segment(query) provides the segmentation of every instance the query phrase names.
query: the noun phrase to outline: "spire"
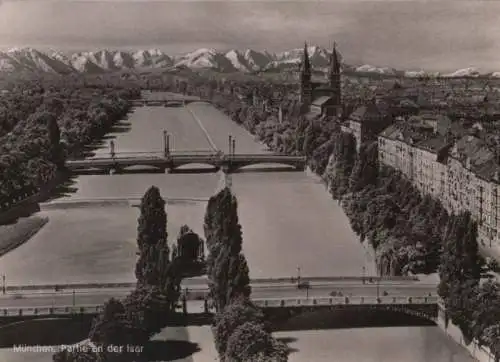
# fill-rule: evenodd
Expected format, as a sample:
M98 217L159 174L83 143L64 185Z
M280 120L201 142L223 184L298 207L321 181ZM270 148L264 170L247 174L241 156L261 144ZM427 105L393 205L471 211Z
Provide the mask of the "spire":
M304 46L304 51L302 64L301 75L301 84L300 97L300 101L306 109L312 101L312 95L311 72L311 66L309 57L307 49L307 44L305 41Z
M340 63L338 54L336 50L336 42L334 42L333 47L330 64L330 78L332 79L334 75L339 75L340 73Z
M304 74L309 74L311 70L310 63L307 46L307 42L305 42L304 45L304 50L302 70Z

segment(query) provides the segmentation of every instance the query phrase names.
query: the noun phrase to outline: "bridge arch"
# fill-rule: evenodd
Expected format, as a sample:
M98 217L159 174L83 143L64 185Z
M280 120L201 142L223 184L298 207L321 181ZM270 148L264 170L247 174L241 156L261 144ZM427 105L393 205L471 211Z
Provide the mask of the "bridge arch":
M272 161L260 161L262 160L254 161L232 161L228 163L227 168L228 172L243 172L244 170L261 169L273 169L280 170L278 169L287 170L291 168L295 170L301 170L301 171L305 169L305 165L301 164L296 161L292 160L282 160L274 162ZM259 166L254 168L253 166Z
M432 306L427 305L423 306L393 305L335 305L333 306L314 306L271 308L264 308L264 312L273 325L278 330L299 330L355 328L399 326L410 326L435 325L437 315Z
M220 162L217 160L210 161L206 160L202 161L191 160L187 160L182 162L177 161L174 163L167 166L168 172L187 172L196 170L198 172L205 170L209 170L212 171L220 168Z

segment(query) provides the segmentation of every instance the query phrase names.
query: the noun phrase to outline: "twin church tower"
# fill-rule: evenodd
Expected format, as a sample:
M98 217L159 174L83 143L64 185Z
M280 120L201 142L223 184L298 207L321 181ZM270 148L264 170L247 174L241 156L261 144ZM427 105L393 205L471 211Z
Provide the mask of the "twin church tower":
M339 55L336 49L336 45L334 42L332 53L330 57L329 71L328 73L327 82L314 82L311 80L312 74L311 62L309 56L307 42L304 46L303 60L301 64L300 75L301 86L300 89L300 100L304 108L308 109L311 105L317 101L321 103L328 102L332 107L336 108L337 115L341 109L342 102L341 87L340 62Z

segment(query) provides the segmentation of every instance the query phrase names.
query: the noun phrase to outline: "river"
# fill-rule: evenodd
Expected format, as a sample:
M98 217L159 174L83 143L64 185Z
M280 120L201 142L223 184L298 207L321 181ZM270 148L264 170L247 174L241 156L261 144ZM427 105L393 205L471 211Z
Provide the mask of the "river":
M374 267L339 206L329 196L318 178L305 172L266 172L255 167L249 167L246 172L231 174L232 188L238 199L240 222L243 228L244 252L248 260L252 278L275 276L295 276L299 270L302 276L360 275L365 267L367 273L374 273ZM107 281L132 281L135 258L138 209L126 207L92 207L49 210L42 211L50 217L49 223L28 242L0 258L0 274L6 274L8 283L14 284ZM473 360L435 327L407 327L403 328L374 328L343 330L325 330L310 332L280 332L277 336L291 338L291 347L298 351L291 354L291 361L386 362L464 362ZM194 150L227 149L229 135L236 139L236 153L256 153L266 151L251 135L210 105L203 103L191 103L186 108L138 107L124 123L131 123L131 132L111 134L115 139L116 152L162 151L162 131L167 129L171 136L171 144L175 150ZM208 199L223 183L223 177L220 173L86 175L77 177L73 186L75 190L64 198L140 197L150 185L157 185L165 198L193 198ZM202 235L205 201L171 201L167 206L169 240L174 240L182 224L187 224ZM49 361L50 357L39 354L26 356L6 350L0 350L0 360L8 362L27 361ZM213 361L213 349L209 353L203 346L202 351L182 361ZM197 330L195 338L212 338L207 328L204 335ZM107 144L96 153L107 153Z

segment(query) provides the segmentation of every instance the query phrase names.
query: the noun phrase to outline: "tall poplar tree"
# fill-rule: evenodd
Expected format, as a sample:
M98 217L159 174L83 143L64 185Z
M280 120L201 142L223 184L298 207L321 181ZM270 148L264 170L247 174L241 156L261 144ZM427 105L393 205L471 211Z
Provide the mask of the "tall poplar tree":
M137 240L139 251L139 259L136 266L136 276L139 284L144 284L156 286L161 288L165 286L167 282L167 278L170 252L167 242L167 216L165 210L165 200L161 197L159 189L155 186L151 186L146 192L141 200L140 211L140 215L138 221L138 235Z
M212 298L218 311L222 310L233 299L237 297L250 295L249 276L248 268L245 257L242 253L242 233L238 218L237 209L237 201L235 197L228 188L225 188L209 200L205 217L205 223L204 227L207 246L209 251L209 256L207 260L207 270Z

